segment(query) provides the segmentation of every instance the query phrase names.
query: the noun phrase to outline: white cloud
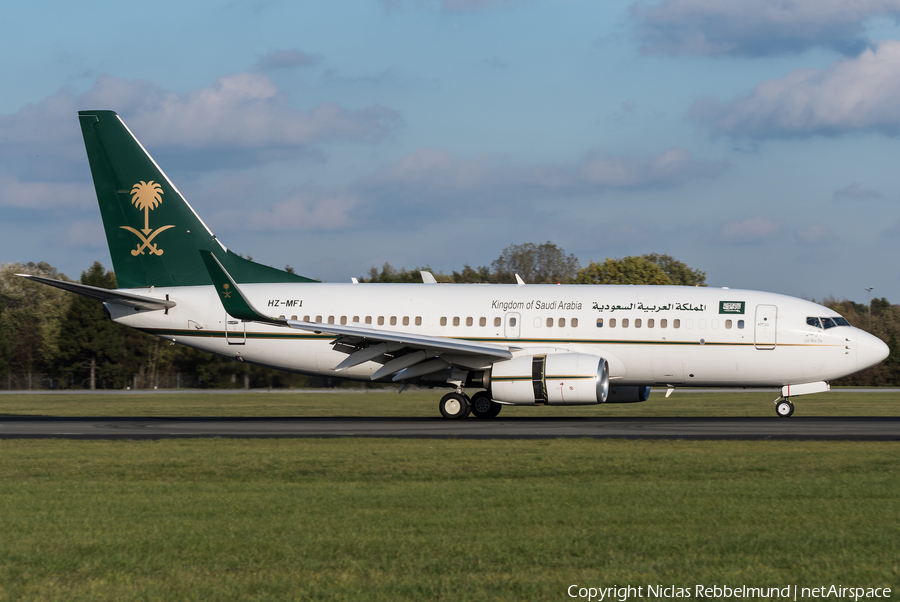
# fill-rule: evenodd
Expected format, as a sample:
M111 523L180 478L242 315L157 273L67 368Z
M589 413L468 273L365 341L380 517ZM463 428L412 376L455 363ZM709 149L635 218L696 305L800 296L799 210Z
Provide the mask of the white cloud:
M403 122L397 111L375 104L361 109L347 109L333 103L322 103L308 111L300 111L290 106L287 98L266 75L259 73L239 73L220 78L213 85L183 94L168 91L147 80L127 80L107 75L98 77L93 87L81 95L65 89L37 103L28 105L12 115L0 116L0 157L7 158L15 170L31 177L47 178L50 174L38 168L44 164L53 164L56 170L72 171L71 163L76 161L79 171L83 166L84 152L77 123L77 110L88 108L116 110L145 145L159 149L189 150L192 156L203 150L219 159L208 166L258 164L276 158L310 152L319 145L338 140L370 142L384 138ZM195 157L192 167L204 168L203 157ZM32 158L38 155L56 160L39 162Z
M781 225L779 221L760 216L755 216L739 220L729 221L721 227L719 234L719 241L729 244L752 244L764 242L776 236L781 231Z
M831 245L839 242L839 236L824 224L814 224L806 227L799 227L795 230L795 234L798 240L804 245L817 246Z
M255 66L256 69L263 70L292 68L310 66L320 63L322 59L322 55L307 53L298 49L281 49L270 52L259 59Z
M97 249L105 249L107 246L106 236L101 223L97 220L88 221L86 220L78 220L71 224L65 232L62 238L67 245Z
M865 37L865 22L874 17L900 18L900 0L757 0L751 3L728 0L663 0L657 4L649 6L640 1L631 6L632 17L637 21L637 33L645 52L666 54L729 55L759 56L803 51L813 47L828 47L846 54L858 54L868 43Z
M575 167L546 163L516 168L491 155L480 154L468 159L459 158L447 151L438 149L418 149L402 157L394 163L383 167L358 183L362 189L418 203L425 199L444 202L448 197L477 203L490 199L493 204L509 202L550 194L571 196L595 193L610 189L632 189L675 185L684 180L695 178L715 177L727 168L725 163L696 161L684 148L673 147L658 155L630 156L590 153Z
M723 104L716 100L708 99L696 102L689 113L692 119L707 126L715 135L744 136L755 138L783 138L819 135L836 135L860 132L874 132L894 136L900 134L900 65L900 41L891 40L882 42L854 58L842 59L823 69L797 69L778 79L760 82L751 94Z
M884 194L874 191L862 188L859 183L855 182L845 187L834 191L833 195L833 199L839 201L856 201L883 200L887 198Z
M304 193L295 193L290 198L274 204L271 208L252 211L248 214L243 226L250 230L267 231L322 231L344 229L353 226L352 211L360 199L351 194L340 193L320 198Z
M14 177L7 175L0 175L0 207L10 208L42 210L54 208L59 208L79 210L86 209L96 206L96 198L93 187L89 182L70 182L21 181Z

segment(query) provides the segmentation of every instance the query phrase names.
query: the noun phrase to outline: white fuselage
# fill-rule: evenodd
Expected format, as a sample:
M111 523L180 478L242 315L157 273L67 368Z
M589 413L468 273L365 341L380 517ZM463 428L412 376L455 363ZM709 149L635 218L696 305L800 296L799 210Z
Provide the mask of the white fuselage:
M599 355L609 362L611 384L748 387L779 386L837 379L883 360L886 346L874 336L851 326L824 328L808 324L807 317L838 317L834 311L808 301L777 294L743 290L667 286L394 284L311 284L244 284L240 288L256 308L270 316L335 324L357 324L377 329L497 343L510 346L515 356L568 351ZM167 311L139 311L112 303L106 305L115 321L188 346L264 366L301 373L367 380L382 364L369 361L339 373L333 370L347 355L331 348L335 335L309 333L288 328L235 320L226 314L212 285L151 289L129 289L135 293L173 300L177 305Z

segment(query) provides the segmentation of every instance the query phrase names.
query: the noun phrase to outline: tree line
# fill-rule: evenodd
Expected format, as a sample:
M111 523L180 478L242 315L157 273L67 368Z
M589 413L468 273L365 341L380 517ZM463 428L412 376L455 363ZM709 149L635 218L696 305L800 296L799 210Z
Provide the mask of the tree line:
M321 377L310 377L255 366L184 347L109 321L100 303L13 275L19 272L63 280L70 279L45 262L3 264L0 268L0 388L58 388L99 389L200 387L205 388L238 388L329 387L342 385L342 381ZM510 245L488 266L472 267L468 265L447 274L425 267L408 270L385 263L380 269L373 266L360 282L420 283L422 270L431 271L439 283L516 283L516 274L529 284L641 284L707 286L705 273L667 255L655 253L589 263L583 268L578 259L551 242L540 244ZM840 385L873 386L900 385L900 306L891 305L885 298L873 299L868 306L851 301L828 298L822 303L844 316L850 323L878 336L890 346L890 355L884 363L833 384ZM81 274L80 282L91 286L116 288L115 274L96 262Z

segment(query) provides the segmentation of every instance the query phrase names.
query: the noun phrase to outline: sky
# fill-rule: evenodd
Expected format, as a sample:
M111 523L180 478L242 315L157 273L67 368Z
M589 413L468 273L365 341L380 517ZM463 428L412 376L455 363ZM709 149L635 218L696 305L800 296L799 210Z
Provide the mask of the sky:
M96 259L111 268L76 111L115 109L224 245L257 261L330 282L346 281L382 264L447 272L492 263L509 244L553 242L585 264L649 252L666 253L707 274L708 285L765 290L819 300L829 296L866 302L867 292L900 303L900 71L900 0L643 0L335 0L328 2L238 0L144 3L87 1L18 3L5 9L0 31L0 263L46 261L74 279Z

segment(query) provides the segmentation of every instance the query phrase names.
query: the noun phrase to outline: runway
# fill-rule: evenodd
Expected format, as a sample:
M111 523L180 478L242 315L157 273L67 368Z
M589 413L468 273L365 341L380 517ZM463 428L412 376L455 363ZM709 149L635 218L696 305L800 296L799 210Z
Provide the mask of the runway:
M460 421L449 421L439 418L322 417L318 418L160 418L97 417L79 418L23 417L0 417L0 438L133 439L200 438L218 437L235 438L312 438L317 437L507 439L587 438L729 440L843 440L900 441L900 417L688 418L525 418L482 420L471 418Z

